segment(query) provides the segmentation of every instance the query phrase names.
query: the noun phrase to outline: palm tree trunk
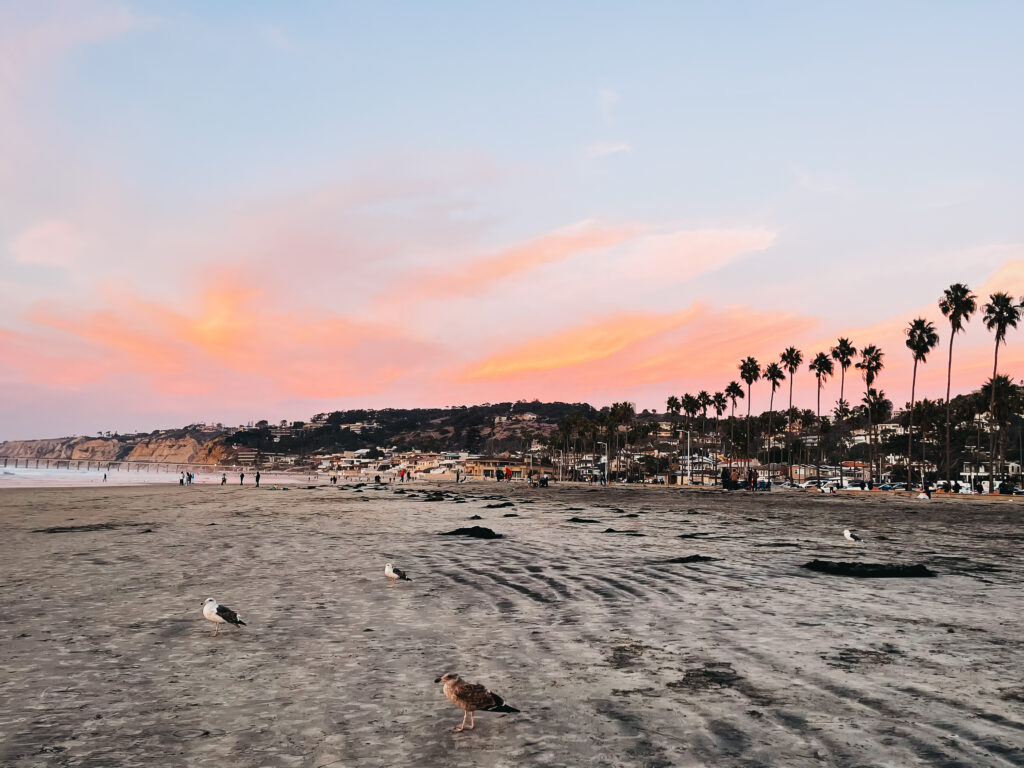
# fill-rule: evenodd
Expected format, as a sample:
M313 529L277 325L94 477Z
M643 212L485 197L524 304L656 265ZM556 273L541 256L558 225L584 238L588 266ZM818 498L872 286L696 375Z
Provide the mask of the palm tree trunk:
M866 391L867 409L869 428L869 482L873 483L874 475L874 466L873 443L874 433L872 411L870 396L870 386L868 386Z
M990 469L989 490L990 494L994 488L995 478L995 450L994 409L995 402L997 366L998 361L999 339L996 340L993 372L991 382L991 396L989 414L989 422L988 427L990 442L990 450L989 457Z
M793 373L791 370L790 375L789 406L787 414L787 450L789 465L789 476L791 484L794 480L794 474L792 456L792 403L793 381Z
M818 460L816 466L816 475L819 481L819 488L820 486L820 473L822 446L821 447L822 436L822 432L820 414L821 379L819 374L818 378L817 397L818 440Z
M773 437L773 410L774 388L773 386L770 396L769 425L766 454L768 470L768 480L767 487L770 492L771 488L771 449ZM776 382L773 379L772 384Z
M951 440L950 433L951 413L950 404L951 382L951 370L952 362L953 342L955 334L951 328L947 374L946 413L945 448L946 446L946 471L947 489L952 490L951 465Z
M748 383L748 391L747 395L748 407L747 422L746 426L747 428L745 456L745 463L748 474L749 474L750 432L751 397L750 396L751 387Z
M907 491L911 490L912 464L911 458L912 454L913 411L915 398L916 378L916 373L918 361L915 356L912 378L912 389L908 427L907 478Z

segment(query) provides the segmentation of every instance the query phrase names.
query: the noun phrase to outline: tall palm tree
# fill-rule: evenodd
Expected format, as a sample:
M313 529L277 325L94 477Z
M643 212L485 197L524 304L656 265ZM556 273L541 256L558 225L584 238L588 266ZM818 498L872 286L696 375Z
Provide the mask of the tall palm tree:
M816 467L816 472L820 480L820 470L822 450L821 410L820 405L822 384L834 373L833 359L826 352L819 352L809 364L809 370L816 375L817 383L817 411L818 433L818 461Z
M667 411L673 418L673 430L674 428L675 420L681 409L681 404L680 400L677 396L673 395L667 398L666 405Z
M802 353L794 347L788 347L780 356L780 361L785 369L789 372L790 387L789 388L789 404L787 414L787 450L789 465L789 470L790 482L793 478L792 471L792 409L793 377L797 369L799 368L803 361Z
M708 409L713 405L713 400L711 395L705 390L701 390L696 397L697 401L702 413L702 441L706 436L706 422Z
M1000 343L1005 340L1005 336L1008 328L1016 328L1020 318L1021 309L1008 294L1001 292L990 294L990 302L983 307L985 325L987 329L995 332L995 352L992 378L994 381L997 375L998 355ZM994 462L995 442L994 418L992 412L995 406L996 387L992 387L990 406L990 491L994 488L995 476Z
M742 388L738 382L732 380L725 390L725 395L731 400L732 408L732 413L730 421L730 442L733 455L735 455L734 435L734 430L735 408L737 399L744 399L744 393Z
M750 416L752 400L750 396L752 383L760 379L761 375L760 366L755 358L749 356L740 362L739 369L742 380L747 384L747 397L748 403L746 448L747 464L749 471L750 441Z
M841 408L844 403L845 373L847 369L851 366L853 359L857 354L857 350L848 339L844 337L840 337L837 341L836 346L832 347L830 351L831 357L840 365L841 371L841 383L839 403Z
M713 400L710 394L706 390L701 390L696 397L702 412L701 437L701 456L706 455L706 425L708 410L713 404ZM702 463L701 478L702 486L704 482L704 466Z
M884 354L877 346L872 344L860 349L861 360L854 366L862 371L865 383L865 402L868 407L867 409L869 432L869 479L874 482L874 431L873 414L874 410L871 406L872 397L877 394L872 389L872 384L884 366L883 360Z
M963 324L969 321L976 309L976 297L966 285L960 283L956 283L947 288L939 302L939 307L944 316L948 318L951 328L947 374L946 413L945 448L947 486L952 489L951 461L950 418L950 405L952 358L953 342L955 335L963 329Z
M913 423L917 368L919 362L924 363L928 355L940 341L933 323L921 317L912 320L906 331L907 338L905 344L912 353L914 362L913 369L908 431L907 472L907 488L910 489L912 480L912 445ZM922 485L924 474L924 466L922 466Z
M770 474L771 454L771 445L774 433L773 428L774 413L773 406L774 395L781 382L785 379L785 374L778 363L772 362L767 365L763 374L763 378L770 382L771 387L769 417L768 440L768 458L769 472ZM769 491L771 487L770 481L768 485Z
M728 402L724 392L715 392L712 396L712 405L716 415L715 424L719 439L719 453L724 453L720 421L722 415L726 410ZM714 466L716 473L718 469L717 464L717 453Z

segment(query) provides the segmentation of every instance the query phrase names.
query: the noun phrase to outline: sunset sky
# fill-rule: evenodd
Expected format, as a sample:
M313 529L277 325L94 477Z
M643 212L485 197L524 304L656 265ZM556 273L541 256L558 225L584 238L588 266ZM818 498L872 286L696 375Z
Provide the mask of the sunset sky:
M1024 297L1024 5L1015 2L741 3L53 2L0 2L0 440L151 429L192 423L295 419L342 407L439 406L540 398L663 409L667 395L725 388L745 355L768 363L793 344L808 360L843 336L883 348L887 365L877 383L898 406L909 398L911 361L902 330L918 314L936 322L942 343L919 374L918 396L943 397L948 327L936 304L948 284L965 281L984 301L993 290ZM976 316L954 349L954 392L975 389L992 373L992 339ZM1024 377L1023 335L1012 330L999 360L1002 374ZM797 405L814 408L814 381L805 366L796 377ZM769 388L760 382L753 391L754 411L768 408ZM823 409L838 396L838 378L825 386ZM848 393L864 387L851 369Z

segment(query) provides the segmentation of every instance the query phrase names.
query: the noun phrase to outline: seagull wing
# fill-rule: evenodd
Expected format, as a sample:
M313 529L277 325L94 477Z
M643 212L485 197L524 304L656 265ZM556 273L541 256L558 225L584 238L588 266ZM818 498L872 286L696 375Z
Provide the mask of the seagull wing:
M482 685L468 683L461 680L454 688L453 693L456 698L462 703L474 709L485 709L489 707L502 702L501 698L496 696L490 692Z
M236 612L224 605L218 605L217 610L217 615L221 617L225 622L236 625L245 625L245 622L241 620Z
M393 568L393 573L401 580L410 580L406 574L403 570L397 568Z
M502 712L518 712L518 710L505 704L500 696L487 690L483 685L460 682L453 691L454 696L471 710L480 710Z

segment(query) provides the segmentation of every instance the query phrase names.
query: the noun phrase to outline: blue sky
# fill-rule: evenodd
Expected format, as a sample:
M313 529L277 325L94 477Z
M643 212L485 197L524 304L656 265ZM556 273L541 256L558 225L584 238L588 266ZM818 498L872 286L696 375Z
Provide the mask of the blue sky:
M517 345L625 313L673 313L697 304L719 313L795 313L821 337L891 321L934 302L952 281L982 285L1024 256L1024 153L1021 149L1024 7L1018 3L263 3L95 2L0 3L0 180L7 202L0 214L0 327L31 348L49 344L90 371L57 392L95 419L119 419L99 369L109 353L96 338L74 338L53 319L54 306L86 316L125 313L125 296L174 308L202 326L203 292L224 273L275 294L257 303L283 315L304 308L335 319L386 322L419 333L410 343L441 345L410 382L380 373L370 389L341 387L312 398L273 380L250 402L209 408L296 417L322 402L416 404L445 396L496 399L516 392L600 401L628 396L652 407L691 381L668 372L588 389L517 378L486 388L461 389L454 371L479 370L489 355L519 354ZM567 229L630 229L612 244L569 252L462 297L416 297L401 309L374 296L383 281L444 265L494 270L488 259ZM123 360L117 374L166 403L161 411L136 403L134 420L182 419L197 408L194 397ZM33 408L43 364L0 367L0 378L19 394L18 413ZM773 357L786 338L746 351L735 338L737 356ZM731 367L693 372L692 384L735 375ZM68 412L54 416L50 428L87 429ZM685 243L675 261L663 243ZM423 392L413 385L425 376L436 383ZM253 374L230 366L224 377Z

